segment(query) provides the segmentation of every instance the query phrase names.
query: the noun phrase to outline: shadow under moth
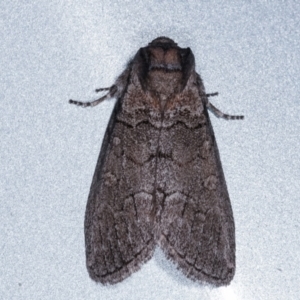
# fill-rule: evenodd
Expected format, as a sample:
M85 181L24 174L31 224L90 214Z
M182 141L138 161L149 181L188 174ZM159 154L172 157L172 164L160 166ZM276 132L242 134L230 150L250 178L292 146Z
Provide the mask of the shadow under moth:
M189 278L217 286L230 284L235 272L235 230L232 210L213 129L208 114L208 109L218 116L227 119L242 119L244 116L232 116L224 114L211 104L208 98L217 94L206 94L202 80L195 70L194 56L190 48L181 48L172 40L166 37L158 37L145 47L140 48L125 70L111 87L96 90L96 92L107 91L106 95L92 102L85 102L70 100L69 102L83 107L94 106L111 97L117 98L106 132L90 189L86 210L84 227L85 231L86 263L89 274L92 279L103 284L115 284L128 277L152 257L156 246L160 247L168 258Z

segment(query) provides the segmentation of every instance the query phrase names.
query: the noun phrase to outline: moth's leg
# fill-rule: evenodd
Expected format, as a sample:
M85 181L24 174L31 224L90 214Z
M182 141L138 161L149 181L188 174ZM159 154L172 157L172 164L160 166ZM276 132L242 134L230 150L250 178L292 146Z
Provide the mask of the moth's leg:
M102 91L106 91L110 90L111 87L106 87L108 88L100 88L95 90L96 93L97 91L97 93Z
M88 106L92 107L97 105L103 101L110 98L114 97L115 93L116 93L117 89L116 85L114 85L108 88L104 88L96 89L96 92L105 91L109 90L109 92L105 95L101 97L100 98L90 102L84 102L70 99L69 102L70 104L74 104L83 107L88 107Z
M244 116L238 116L225 114L218 109L208 101L207 102L206 107L216 115L217 117L226 119L227 120L231 120L244 119ZM214 94L207 94L213 96L214 96L215 92Z
M216 96L220 93L216 92L214 93L212 93L206 94L207 97Z

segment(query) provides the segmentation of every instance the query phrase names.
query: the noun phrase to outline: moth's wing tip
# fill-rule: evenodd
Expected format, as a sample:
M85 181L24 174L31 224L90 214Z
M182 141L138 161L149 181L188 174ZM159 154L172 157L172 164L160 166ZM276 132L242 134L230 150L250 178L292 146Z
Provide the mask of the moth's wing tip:
M139 255L134 257L129 263L117 266L112 266L111 269L115 267L115 270L111 270L109 271L103 272L103 269L107 269L107 266L102 266L98 263L91 265L87 263L87 267L89 275L91 279L104 285L113 285L118 283L126 279L131 275L141 269L141 268L147 261L151 259L154 253L155 248L155 244L154 242L147 245L144 249Z
M225 286L229 285L233 278L235 273L235 255L232 262L230 261L224 261L223 266L218 267L217 271L211 270L211 272L207 271L204 271L205 265L201 266L199 265L195 266L195 262L194 264L190 262L183 256L179 255L173 247L169 243L165 237L160 240L160 246L168 259L172 261L176 265L177 269L181 271L185 276L194 281L203 284L208 284L215 287Z

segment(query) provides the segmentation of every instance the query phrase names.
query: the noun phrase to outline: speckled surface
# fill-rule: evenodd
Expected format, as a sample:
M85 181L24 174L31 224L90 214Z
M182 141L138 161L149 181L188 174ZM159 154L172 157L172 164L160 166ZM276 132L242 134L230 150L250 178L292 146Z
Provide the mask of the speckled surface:
M295 1L276 2L212 1L205 3L198 1L56 1L32 1L4 2L0 4L1 24L1 114L1 162L0 299L224 299L297 299L300 294L299 217L300 124L299 120L300 70L299 22L300 4ZM115 286L104 286L95 283L89 278L85 265L83 221L87 197L105 129L115 101L109 100L94 108L83 109L68 104L68 99L96 100L95 88L110 86L137 50L158 36L167 36L173 39L182 47L190 47L195 55L197 72L201 74L207 93L219 91L219 96L211 99L212 103L225 113L245 115L244 121L225 121L211 116L235 217L237 252L237 268L235 277L229 287L213 288L192 282L179 272L160 250L135 274Z

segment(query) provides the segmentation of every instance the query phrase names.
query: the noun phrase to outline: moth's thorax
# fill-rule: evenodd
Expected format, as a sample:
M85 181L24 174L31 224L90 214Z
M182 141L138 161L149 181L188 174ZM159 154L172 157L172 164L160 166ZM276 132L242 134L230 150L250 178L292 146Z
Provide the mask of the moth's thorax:
M136 72L139 81L144 91L151 94L154 98L158 98L162 102L159 107L164 108L166 99L173 98L184 90L191 76L193 75L195 66L194 61L194 56L189 48L181 48L171 39L164 37L159 37L151 42L148 46L140 49L136 55L134 60L135 64L133 68Z
M166 99L171 96L180 92L182 88L182 82L183 78L181 56L180 49L173 44L169 43L159 44L148 48L148 70L146 79L147 85L147 90L158 96L162 102L161 104L163 107Z
M155 95L163 98L171 96L180 92L181 88L182 76L182 72L180 71L176 71L168 72L162 69L157 69L149 72L147 76L147 89Z

